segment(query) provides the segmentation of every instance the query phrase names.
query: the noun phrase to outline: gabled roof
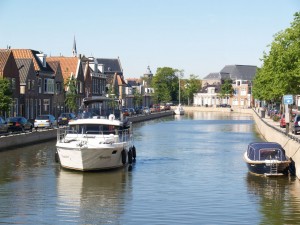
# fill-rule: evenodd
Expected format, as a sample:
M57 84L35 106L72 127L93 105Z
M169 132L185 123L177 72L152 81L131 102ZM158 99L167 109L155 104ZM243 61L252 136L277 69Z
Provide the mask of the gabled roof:
M32 59L33 61L35 71L41 71L53 73L53 71L49 65L47 64L46 63L46 67L43 67L42 63L39 59L37 55L37 54L41 54L41 52L35 50L27 49L11 49L13 53L15 59Z
M112 73L119 72L123 72L120 62L119 58L115 59L101 58L97 58L96 60L98 64L103 64L104 66L104 71L101 72L104 73L108 73L106 72Z
M0 72L3 73L4 69L5 66L8 60L11 53L11 51L0 51Z
M26 84L26 80L29 73L30 73L30 69L34 74L34 67L33 60L31 59L15 59L16 63L19 70L20 82L20 84Z
M117 75L117 81L119 86L127 86L127 83L124 81L123 76L119 75Z
M221 73L225 73L230 74L230 79L233 80L253 80L256 73L257 68L256 66L246 65L226 65L221 71Z
M221 74L218 72L214 72L216 73L210 73L206 76L202 79L204 80L208 80L221 79Z
M48 57L47 60L47 62L55 62L55 61L60 63L61 68L63 77L65 81L73 74L75 77L77 70L77 68L79 60L77 57Z
M126 80L126 81L129 87L138 86L140 86L141 83L141 79L137 78L129 78L127 79Z

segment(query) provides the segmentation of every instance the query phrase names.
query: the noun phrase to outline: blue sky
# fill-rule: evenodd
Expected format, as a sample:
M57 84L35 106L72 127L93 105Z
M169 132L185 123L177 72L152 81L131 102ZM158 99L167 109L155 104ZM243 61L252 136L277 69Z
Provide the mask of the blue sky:
M6 48L8 44L13 48L27 48L42 51L48 55L55 56L60 55L71 56L74 36L75 35L78 53L99 58L120 58L125 78L142 76L149 65L154 75L157 68L166 66L183 70L186 78L193 74L201 78L212 72L218 72L226 65L240 64L261 66L262 53L268 50L267 46L273 41L273 35L287 28L293 20L293 14L300 10L300 0L294 0L108 0L91 0L87 1L71 0L0 0L0 7L0 48Z

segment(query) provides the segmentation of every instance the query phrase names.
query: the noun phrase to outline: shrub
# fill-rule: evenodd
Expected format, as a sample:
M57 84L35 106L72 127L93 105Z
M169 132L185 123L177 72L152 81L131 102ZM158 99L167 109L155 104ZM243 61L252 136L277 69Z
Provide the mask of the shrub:
M273 121L278 122L280 119L281 118L277 115L274 115L273 117Z

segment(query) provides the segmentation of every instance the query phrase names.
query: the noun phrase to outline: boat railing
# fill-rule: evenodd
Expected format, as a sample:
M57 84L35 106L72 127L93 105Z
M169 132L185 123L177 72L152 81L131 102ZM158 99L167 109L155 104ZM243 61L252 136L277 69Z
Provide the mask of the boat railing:
M76 131L78 130L69 129L69 127L63 127L58 129L57 130L57 142L63 143L61 142L68 143L74 141L85 141L87 144L90 140L95 139L100 139L102 140L98 143L113 143L128 142L132 141L133 136L132 132L130 128L126 129L122 129L113 131L97 131L89 130L84 132L84 133Z

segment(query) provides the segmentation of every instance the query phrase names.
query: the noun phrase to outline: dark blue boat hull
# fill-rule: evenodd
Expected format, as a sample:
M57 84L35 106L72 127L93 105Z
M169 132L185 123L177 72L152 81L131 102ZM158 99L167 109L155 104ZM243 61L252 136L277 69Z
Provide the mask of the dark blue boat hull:
M270 174L271 172L271 166L269 164L263 163L257 163L253 164L251 163L247 163L247 166L250 172L257 174L262 174L262 175L266 174ZM279 163L277 166L277 173L287 174L288 172L289 163L287 162L285 163Z

